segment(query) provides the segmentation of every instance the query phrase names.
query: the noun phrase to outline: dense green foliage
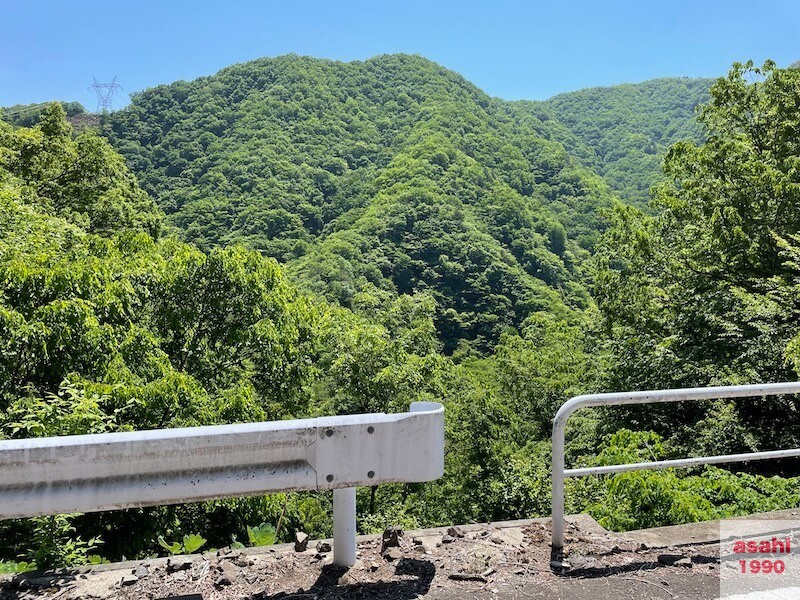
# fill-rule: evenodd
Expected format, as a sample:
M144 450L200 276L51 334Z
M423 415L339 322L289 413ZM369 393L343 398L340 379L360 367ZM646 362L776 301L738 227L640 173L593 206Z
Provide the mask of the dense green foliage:
M159 87L134 95L130 106L109 116L103 129L183 236L203 249L240 242L288 264L295 282L349 308L358 292L374 287L399 295L413 290L429 292L436 302L436 327L447 354L460 345L486 351L505 329L519 327L526 316L538 310L561 312L588 305L577 263L600 231L597 208L610 205L610 195L601 180L574 162L560 144L551 140L547 123L531 115L513 116L504 102L490 98L457 75L419 57L394 54L352 64L289 56L232 66L211 77Z
M769 62L761 69L736 64L728 76L717 81L711 89L711 98L698 117L704 131L705 143L681 142L671 147L664 164L668 180L656 189L654 204L657 214L649 217L627 207L619 207L614 214L614 224L599 247L596 293L611 354L610 385L622 389L792 380L798 365L797 248L800 229L800 162L800 112L800 71L777 69ZM696 451L723 451L796 445L800 442L797 401L790 399L758 403L719 404L675 415L661 414L649 424L660 431L692 440Z
M626 84L609 87L587 89L558 95L541 104L574 135L573 140L568 136L561 138L570 153L581 158L582 162L600 173L619 197L641 209L647 206L650 188L662 179L661 163L670 145L681 140L701 141L702 133L695 120L695 108L707 99L712 80L704 79L673 78L654 80L637 84ZM520 102L521 109L542 110L536 103Z
M15 105L8 107L0 108L0 119L16 126L29 127L36 125L39 121L43 112L47 109L50 103L38 103L40 104ZM60 103L68 118L86 114L85 108L79 102L63 102Z
M391 56L347 64L289 56L229 67L213 77L156 88L137 95L129 109L104 116L103 133L122 155L94 132L73 133L59 104L47 106L32 128L0 123L0 438L59 435L403 409L414 400L442 401L447 409L445 476L429 485L385 485L359 491L359 528L371 532L393 523L410 527L544 515L550 508L549 432L554 412L570 396L595 390L636 389L794 379L800 367L800 330L796 305L800 249L800 147L800 72L741 64L713 85L696 130L685 124L688 107L709 88L679 79L599 94L610 107L601 114L581 95L572 122L543 103L507 103L488 97L456 75L418 57ZM87 515L62 515L0 524L0 571L284 540L300 528L315 536L330 533L330 495L289 494ZM567 461L585 465L798 445L798 405L793 397L767 403L714 402L677 411L656 408L578 414L569 422ZM795 464L774 464L772 476L715 469L637 473L568 482L567 511L588 510L610 528L622 529L706 519L790 506L799 503ZM630 200L650 181L660 180L649 213L615 201L603 180L582 165L596 168ZM686 133L666 154L663 177L654 177L654 161L667 143ZM636 142L639 133L655 141L655 155ZM631 103L643 93L641 123ZM665 108L668 122L659 131L656 113Z

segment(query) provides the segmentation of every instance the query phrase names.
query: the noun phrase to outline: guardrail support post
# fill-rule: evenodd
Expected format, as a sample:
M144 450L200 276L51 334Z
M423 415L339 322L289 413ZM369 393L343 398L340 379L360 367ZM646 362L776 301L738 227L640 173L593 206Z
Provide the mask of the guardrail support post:
M333 565L349 567L354 565L356 560L356 488L333 489L334 534L333 555Z

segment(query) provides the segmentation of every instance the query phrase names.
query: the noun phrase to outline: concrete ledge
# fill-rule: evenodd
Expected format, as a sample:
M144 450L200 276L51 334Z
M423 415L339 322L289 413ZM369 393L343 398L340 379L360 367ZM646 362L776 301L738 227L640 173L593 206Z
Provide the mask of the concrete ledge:
M695 544L708 544L720 542L720 520L713 520L701 522L616 533L611 534L624 540L646 544L652 548L689 546ZM796 508L731 518L731 520L746 520L763 521L763 526L754 530L752 534L766 534L773 531L769 521L780 520L795 520L800 519L800 508Z

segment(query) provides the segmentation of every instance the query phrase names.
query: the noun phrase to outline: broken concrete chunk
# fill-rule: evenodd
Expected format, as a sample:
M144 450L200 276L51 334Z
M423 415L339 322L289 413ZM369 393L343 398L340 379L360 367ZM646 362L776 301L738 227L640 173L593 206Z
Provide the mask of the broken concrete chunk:
M471 581L488 582L487 578L481 574L474 574L461 572L450 573L449 578L453 580L467 581Z
M219 587L233 584L238 578L239 574L239 569L231 562L227 560L223 560L217 565L217 569L221 572L215 583Z
M400 539L403 537L404 533L401 527L397 526L392 526L383 531L382 540L381 552L384 552L388 548L400 546Z
M295 542L294 549L298 552L302 552L306 550L308 545L309 540L309 536L305 533L301 531L297 531L295 535Z
M190 569L192 565L192 559L185 557L169 557L167 564L167 572L172 573L178 571Z
M684 558L682 554L672 554L667 553L663 554L659 554L657 559L660 564L668 566L671 566L683 558Z
M400 560L403 556L403 555L399 548L390 548L383 553L384 558L389 561L393 561Z
M316 547L318 553L323 554L331 552L332 548L330 543L322 541L319 541Z
M141 579L147 577L149 574L149 569L148 565L144 564L140 564L133 572L135 576Z
M466 536L462 528L458 526L454 526L447 529L447 534L454 538L462 538Z
M586 556L576 555L569 558L569 562L572 569L591 569L596 567L597 563L596 559L594 557Z

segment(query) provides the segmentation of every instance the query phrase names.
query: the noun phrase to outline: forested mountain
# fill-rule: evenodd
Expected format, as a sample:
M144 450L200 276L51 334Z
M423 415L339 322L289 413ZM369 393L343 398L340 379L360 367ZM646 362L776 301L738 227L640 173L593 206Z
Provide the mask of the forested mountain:
M391 55L360 62L344 63L294 56L259 60L230 67L213 76L151 89L134 96L130 107L109 115L103 130L184 238L204 249L238 241L286 263L298 284L349 307L355 294L367 287L395 293L428 292L437 303L436 328L449 353L461 343L485 351L506 328L517 327L536 310L561 313L588 305L577 264L601 231L600 208L610 206L611 195L603 181L581 166L553 138L549 123L530 115L516 117L501 100L492 99L454 73L418 56Z
M542 103L574 136L559 138L571 154L580 157L583 163L600 173L620 198L640 207L645 207L649 200L649 189L662 179L661 163L670 145L681 140L701 141L702 132L696 120L695 110L698 105L707 101L713 79L665 78L639 83L586 89L558 95ZM536 103L520 102L517 110L537 110Z
M459 346L486 351L506 328L516 328L535 310L557 311L588 306L579 263L603 228L599 209L610 206L610 188L589 169L597 170L622 198L646 206L649 187L660 179L660 163L668 145L678 139L699 137L693 109L707 94L708 80L671 79L563 94L544 103L507 102L489 97L458 75L418 56L389 55L351 64L294 56L258 60L225 68L216 75L147 90L134 96L130 107L108 116L103 130L185 239L205 249L239 241L289 265L289 272L300 285L349 307L355 294L369 286L394 293L427 291L436 301L438 333L448 354Z

